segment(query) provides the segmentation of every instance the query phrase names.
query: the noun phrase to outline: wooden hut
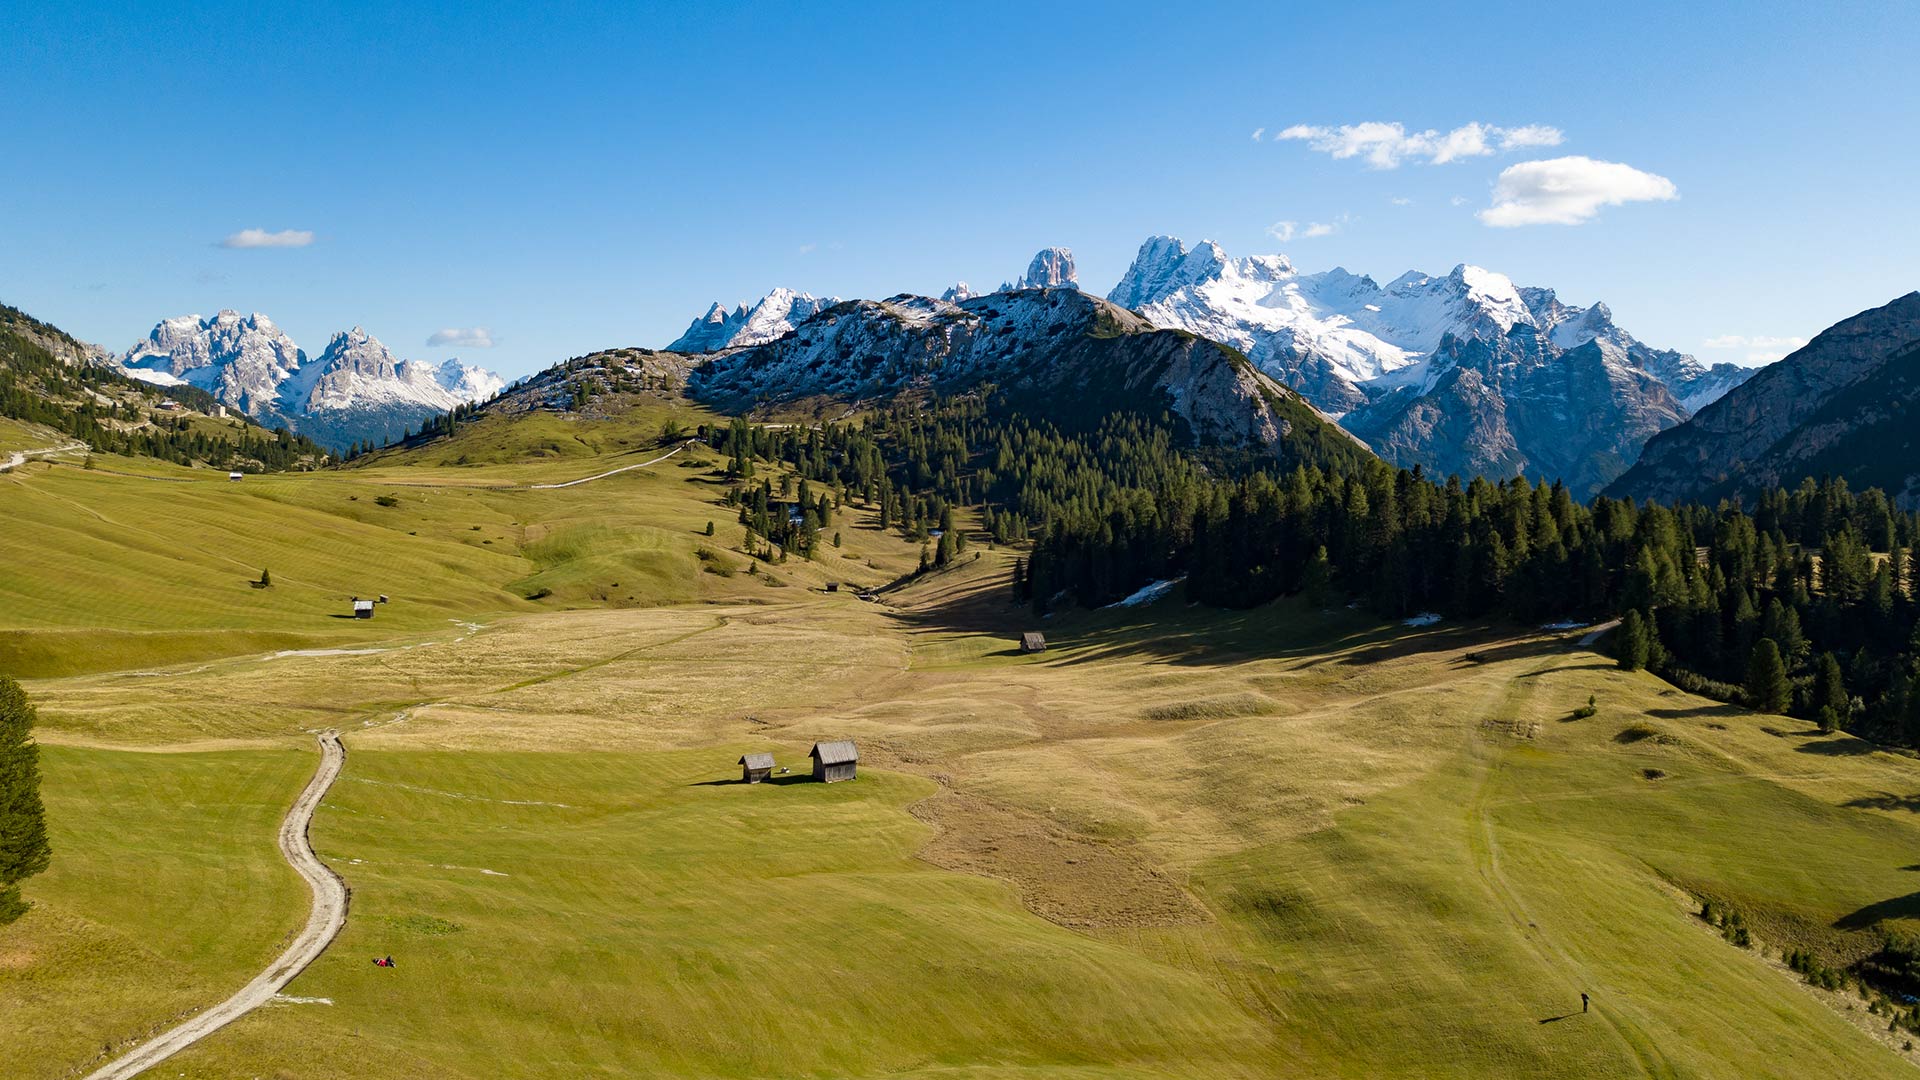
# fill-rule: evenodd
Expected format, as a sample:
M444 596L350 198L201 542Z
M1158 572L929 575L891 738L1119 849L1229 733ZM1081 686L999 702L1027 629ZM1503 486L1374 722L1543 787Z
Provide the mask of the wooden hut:
M739 760L742 770L742 782L749 784L759 783L767 779L775 765L775 759L770 752L744 754Z
M1024 632L1021 639L1020 649L1021 653L1033 653L1044 652L1048 646L1042 632Z
M229 482L241 482L244 478L244 473L236 470L229 473Z
M849 740L816 743L809 754L813 764L813 779L829 783L855 779L858 754L855 744Z
M374 601L355 598L353 602L353 614L356 619L371 619L374 614Z

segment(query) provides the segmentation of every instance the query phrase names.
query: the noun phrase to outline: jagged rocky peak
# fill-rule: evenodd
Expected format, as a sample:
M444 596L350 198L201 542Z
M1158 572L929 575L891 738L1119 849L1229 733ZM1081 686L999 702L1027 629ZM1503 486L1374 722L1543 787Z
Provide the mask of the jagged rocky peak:
M956 304L980 294L975 293L966 281L959 281L942 293L940 299L946 302Z
M668 352L703 353L761 344L777 339L817 313L840 302L838 297L817 298L810 294L782 287L773 290L753 305L739 304L730 311L716 302L677 339L667 347Z
M209 391L221 402L268 424L287 426L337 448L355 440L392 438L426 418L464 403L488 398L505 384L495 373L454 361L437 364L401 360L361 326L333 336L320 356L310 357L265 315L224 310L209 318L193 315L164 320L117 361L128 375L161 385L187 383Z
M1038 252L1031 261L1025 275L1013 282L1003 284L1000 291L1065 287L1079 289L1079 284L1073 256L1071 250L1063 247L1049 247Z

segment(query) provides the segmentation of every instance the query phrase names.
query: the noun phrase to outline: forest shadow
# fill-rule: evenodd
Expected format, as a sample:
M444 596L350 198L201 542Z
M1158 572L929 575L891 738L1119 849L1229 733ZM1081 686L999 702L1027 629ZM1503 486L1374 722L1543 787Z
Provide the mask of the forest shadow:
M1849 930L1867 930L1888 919L1920 919L1920 893L1913 893L1867 905L1838 919L1832 924L1836 929Z

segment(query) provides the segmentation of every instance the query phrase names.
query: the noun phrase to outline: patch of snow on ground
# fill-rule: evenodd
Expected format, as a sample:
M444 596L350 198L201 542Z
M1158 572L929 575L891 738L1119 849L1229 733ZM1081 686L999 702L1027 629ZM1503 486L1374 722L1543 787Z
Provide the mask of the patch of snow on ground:
M1540 629L1551 631L1562 631L1587 628L1591 624L1572 620L1563 620L1543 625Z
M1410 627L1425 627L1435 625L1442 621L1442 617L1435 613L1427 612L1418 614L1403 620L1403 625Z
M1112 608L1126 608L1151 603L1167 595L1173 587L1186 579L1182 578L1159 580L1141 588L1125 598L1106 607Z

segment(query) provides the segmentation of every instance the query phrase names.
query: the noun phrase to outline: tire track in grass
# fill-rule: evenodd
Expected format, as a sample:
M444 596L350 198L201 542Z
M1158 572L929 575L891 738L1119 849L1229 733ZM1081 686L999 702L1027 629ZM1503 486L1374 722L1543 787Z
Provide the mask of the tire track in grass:
M1543 966L1567 972L1579 985L1594 987L1601 985L1588 968L1570 955L1543 930L1501 868L1498 837L1489 805L1507 764L1507 751L1496 744L1487 747L1492 756L1470 802L1468 843L1480 878L1519 932L1520 938ZM1602 1007L1592 1011L1613 1032L1646 1077L1674 1078L1679 1074L1650 1037L1633 1022L1612 1008ZM1562 658L1554 657L1523 676L1511 680L1497 708L1503 718L1515 715L1536 690L1537 677Z

